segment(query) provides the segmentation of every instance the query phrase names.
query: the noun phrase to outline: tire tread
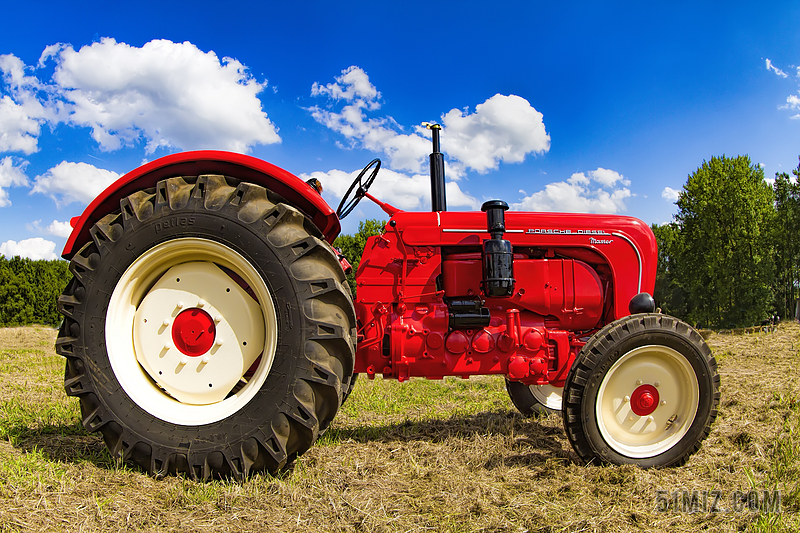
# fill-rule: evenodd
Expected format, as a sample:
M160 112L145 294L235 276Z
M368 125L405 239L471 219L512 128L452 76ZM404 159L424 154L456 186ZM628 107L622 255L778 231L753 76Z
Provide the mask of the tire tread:
M665 464L658 464L653 466L681 466L700 448L703 440L707 437L716 418L720 396L719 388L720 382L716 361L707 345L699 334L686 323L668 315L656 314L638 314L625 317L608 324L593 336L581 350L568 374L565 387L563 410L563 422L568 437L578 457L587 464L607 462L590 441L585 431L582 401L592 375L599 371L598 367L617 343L630 336L656 330L660 332L667 332L679 337L688 342L703 356L705 364L712 374L712 387L710 412L697 439L676 458ZM639 464L636 460L631 460L635 464Z
M201 175L196 177L175 177L160 181L155 188L134 192L121 200L120 209L103 217L90 230L91 237L73 257L69 267L74 277L58 300L59 310L64 317L56 344L56 351L66 358L64 387L68 395L79 397L83 424L89 432L99 431L112 454L155 475L180 474L203 479L232 477L242 479L258 471L275 472L307 450L332 421L341 403L345 388L352 378L355 344L355 314L343 272L336 256L317 228L299 211L290 205L273 202L281 199L263 187L220 175ZM114 394L123 394L120 387L107 401L101 401L98 392L104 386L95 382L95 372L83 370L92 361L86 358L80 324L85 320L86 286L106 255L120 238L162 210L180 211L190 206L201 206L206 211L218 211L232 206L240 222L257 228L285 260L287 274L295 280L302 303L301 315L305 316L304 332L306 348L299 353L298 375L293 378L288 402L268 424L259 428L242 428L247 437L237 442L233 436L225 444L207 453L194 452L188 443L159 444L160 440L148 437L147 431L135 431L126 426L123 416L107 403L114 403ZM296 276L296 271L305 273L303 278Z

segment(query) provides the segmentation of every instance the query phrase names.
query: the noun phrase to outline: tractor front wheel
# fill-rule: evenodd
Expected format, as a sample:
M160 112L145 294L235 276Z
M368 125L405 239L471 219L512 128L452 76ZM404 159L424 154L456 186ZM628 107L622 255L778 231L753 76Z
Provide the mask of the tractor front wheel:
M264 188L220 175L170 178L121 200L119 210L99 220L91 230L91 238L71 259L72 279L58 303L64 319L57 342L57 351L66 357L65 387L69 395L79 397L83 426L101 433L111 453L154 474L180 473L195 478L242 478L256 471L274 472L307 450L335 416L353 369L355 315L343 273L334 253L306 217Z
M550 385L528 385L518 382L510 381L506 378L506 388L510 398L515 407L525 416L547 416L547 415L560 412L562 407L562 400L563 388Z
M576 452L584 461L617 464L632 464L647 468L682 465L699 448L716 417L719 400L719 378L716 362L702 337L688 325L675 318L658 314L637 314L613 322L594 335L582 349L568 375L564 391L563 418L566 432Z

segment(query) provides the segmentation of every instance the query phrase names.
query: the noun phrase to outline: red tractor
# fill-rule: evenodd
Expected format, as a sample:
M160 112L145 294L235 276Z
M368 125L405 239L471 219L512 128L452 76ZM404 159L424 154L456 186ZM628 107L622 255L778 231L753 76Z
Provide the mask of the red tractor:
M335 213L321 197L319 187L257 158L215 151L180 153L153 161L123 176L95 199L77 220L63 252L74 277L58 301L63 316L56 351L66 357L65 390L79 399L84 427L101 433L111 453L154 474L184 474L194 478L243 477L258 471L275 472L307 450L330 424L359 374L401 380L491 374L504 375L512 402L525 414L562 411L566 435L583 461L655 467L682 464L700 446L717 414L720 383L715 361L700 335L684 322L656 312L653 297L657 253L654 235L642 221L624 216L514 212L503 201L487 201L480 212L446 211L443 157L439 149L439 126L430 124L434 143L431 157L432 211L404 212L368 194L381 163L373 160L358 176ZM345 275L348 263L331 245L340 230L340 222L364 196L379 205L389 217L384 234L368 239L356 276L357 295L354 303Z

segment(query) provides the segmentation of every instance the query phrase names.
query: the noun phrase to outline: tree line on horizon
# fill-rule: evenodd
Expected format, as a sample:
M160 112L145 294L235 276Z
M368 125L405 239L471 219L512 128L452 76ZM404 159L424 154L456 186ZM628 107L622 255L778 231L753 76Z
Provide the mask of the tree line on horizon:
M730 158L723 156L706 161L689 176L677 201L678 211L671 223L652 226L658 245L658 267L654 298L663 311L702 327L724 328L757 325L774 317L794 317L797 299L800 295L800 164L792 172L794 179L787 172L777 173L772 184L767 181L760 166L752 163L747 155Z
M723 155L704 162L687 180L677 200L678 211L671 223L651 226L658 244L658 266L654 298L662 311L702 327L726 328L756 325L773 316L790 317L794 315L796 298L800 297L800 164L791 173L777 173L772 185L765 179L762 167L752 163L747 155L730 158ZM71 277L67 262L62 260L34 260L17 257L8 260L0 255L0 327L39 324L57 326L61 320L56 301ZM369 219L359 223L359 230L353 235L340 235L334 242L354 267L348 279L352 293L356 293L355 274L368 236L382 234L385 222Z
M68 262L61 260L33 260L16 256L10 259L0 256L0 327L21 326L35 324L57 326L62 320L57 308L57 299L71 278Z

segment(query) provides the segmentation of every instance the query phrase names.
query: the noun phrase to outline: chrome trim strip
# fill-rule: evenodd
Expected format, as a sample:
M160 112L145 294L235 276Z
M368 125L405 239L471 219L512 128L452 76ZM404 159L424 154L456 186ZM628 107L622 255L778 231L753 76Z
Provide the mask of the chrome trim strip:
M488 230L484 228L480 229L463 229L443 228L441 232L462 233L488 233ZM504 233L523 233L525 230L517 229L507 229Z

